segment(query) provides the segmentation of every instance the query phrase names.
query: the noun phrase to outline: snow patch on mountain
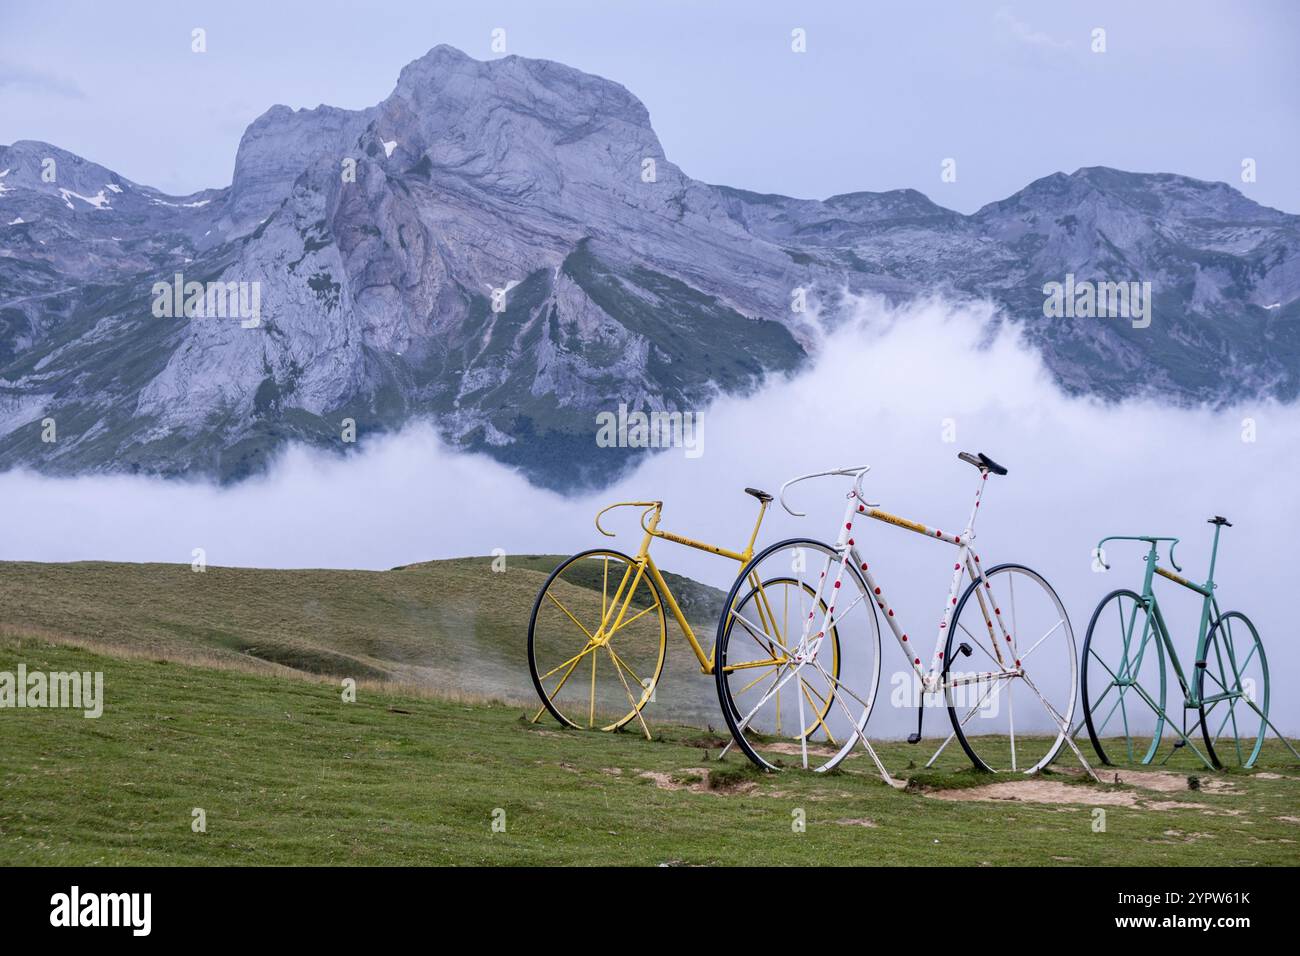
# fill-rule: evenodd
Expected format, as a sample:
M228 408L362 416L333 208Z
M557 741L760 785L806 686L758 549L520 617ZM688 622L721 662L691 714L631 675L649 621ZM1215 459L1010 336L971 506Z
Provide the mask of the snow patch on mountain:
M71 199L76 198L99 210L112 210L103 189L93 196L86 196L66 188L58 188L68 209L76 209Z

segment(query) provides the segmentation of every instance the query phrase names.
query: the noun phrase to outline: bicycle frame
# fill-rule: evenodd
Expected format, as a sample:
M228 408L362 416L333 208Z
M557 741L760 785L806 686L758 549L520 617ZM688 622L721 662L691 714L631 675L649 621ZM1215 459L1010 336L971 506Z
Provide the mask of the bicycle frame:
M796 482L828 475L853 475L854 488L849 492L834 549L841 555L830 593L837 595L850 560L858 568L895 638L927 694L980 682L993 684L986 697L999 687L995 682L1022 676L1061 730L1063 739L1089 774L1096 776L1069 733L1068 718L1062 717L1024 674L1016 635L1007 629L1000 609L991 598L991 585L983 572L979 556L971 546L988 471L982 468L966 526L959 534L952 534L882 510L864 499L861 480L869 468L843 469L804 476L786 483L781 492ZM923 663L905 629L858 550L853 533L854 520L862 515L957 547L958 552L949 589L935 643L928 665ZM972 583L985 586L974 592L985 621L999 670L949 676L950 661L944 660L944 650L964 578L968 573ZM836 610L832 597L824 602L828 605L815 635L812 613L804 623L803 645L810 646L795 659L811 656L835 624ZM814 608L822 600L833 563L829 558L813 599ZM859 736L886 781L893 782L860 730ZM1025 657L1066 622L1063 618L1024 652ZM929 760L929 767L956 735L952 733ZM839 613L841 618L856 606L856 602Z
M599 638L608 630L612 633L624 625L627 608L643 576L647 573L664 598L673 617L696 657L704 674L713 674L716 647L706 654L665 579L649 552L653 539L660 538L690 548L721 556L740 563L742 567L751 560L756 542L769 502L760 499L760 510L751 535L744 548L737 551L659 529L663 501L637 501L616 503L601 510L595 517L596 529L609 538L616 536L601 526L599 518L609 511L621 507L643 507L640 523L644 533L640 546L618 587L595 636ZM609 621L617 608L617 617Z
M1158 545L1160 541L1170 541L1169 559L1174 568L1181 571L1174 558L1174 549L1179 538L1138 536L1109 536L1097 544L1099 552L1108 540L1134 540L1147 542L1150 547L1145 558L1146 566L1141 594L1143 603L1151 609L1151 617L1156 621L1157 635L1168 654L1183 693L1186 707L1198 707L1203 702L1198 699L1194 683L1188 680L1172 642L1169 628L1163 616L1153 587L1155 576L1158 575L1198 594L1203 599L1194 661L1199 662L1204 660L1210 625L1220 614L1214 591L1213 576L1221 528L1216 525L1209 571L1205 584L1198 584L1177 573L1159 565ZM1211 703L1232 695L1225 694L1207 697L1204 703ZM1139 649L1137 664L1145 652L1145 634L1144 643Z
M833 550L840 554L839 569L833 579L831 598L822 599L835 561L828 557L813 598L814 607L820 602L829 605L814 636L814 613L803 622L803 637L794 659L798 664L815 656L820 644L835 625L836 613L833 597L839 590L852 560L901 649L922 684L923 693L931 693L970 684L991 684L984 697L995 694L1013 678L1022 678L1060 729L1062 743L1068 745L1089 775L1097 776L1070 734L1069 718L1056 711L1024 671L1021 661L1067 622L1064 616L1022 654L1017 645L1017 635L1009 631L971 541L975 539L975 522L990 470L965 453L960 458L979 467L980 474L966 527L956 536L884 510L863 498L862 480L871 467L849 468L800 476L781 485L781 503L793 515L802 515L785 502L785 489L799 481L832 475L853 476L853 489L849 492ZM859 552L853 533L853 522L862 515L952 545L959 550L929 665L925 666L867 563ZM944 651L966 574L970 578L999 670L949 676L951 661L944 661ZM894 783L860 728L857 734L886 783ZM958 733L954 730L925 765L930 767ZM838 614L844 618L862 597ZM970 647L962 644L962 651L970 655Z
M975 536L973 529L988 474L982 472L966 527L960 534L949 534L912 520L886 512L862 499L859 481L848 495L840 531L835 546L843 555L836 581L840 581L850 560L858 567L899 646L927 693L964 684L984 682L1007 677L1019 672L1020 661L1016 646L1016 636L1008 632L998 607L990 608L984 592L977 591L976 596L989 628L990 639L1001 670L947 678L948 663L944 661L944 648L962 583L966 575L988 587L980 566L980 558L970 544ZM909 636L857 548L852 534L854 518L864 516L958 547L958 551L950 586L935 643L928 665L924 665ZM822 631L830 630L832 607L828 610ZM1003 645L1007 645L1008 655L1003 657ZM1007 660L1015 662L1008 668Z
M1160 641L1171 662L1183 695L1184 711L1242 697L1289 748L1295 751L1262 711L1239 689L1199 697L1195 682L1187 679L1153 588L1154 580L1157 575L1196 593L1201 597L1202 603L1194 661L1197 667L1205 666L1209 636L1213 622L1220 617L1213 578L1222 526L1216 523L1207 578L1204 584L1198 584L1183 576L1174 556L1178 538L1158 536L1109 536L1099 541L1096 552L1106 570L1110 567L1101 557L1106 542L1116 540L1145 542L1149 545L1141 595L1142 607L1149 610L1148 621L1154 621L1155 639ZM1165 710L1157 705L1141 685L1135 681L1127 685L1133 687L1157 716L1159 729L1166 723L1172 725L1184 745L1188 746L1208 768L1214 769L1213 762L1199 750L1186 732L1186 728L1170 720ZM1148 626L1144 624L1140 644L1129 673L1139 673L1149 640ZM1169 541L1169 562L1177 571L1172 571L1159 564L1159 545L1161 541ZM1124 652L1127 659L1129 652L1126 644Z

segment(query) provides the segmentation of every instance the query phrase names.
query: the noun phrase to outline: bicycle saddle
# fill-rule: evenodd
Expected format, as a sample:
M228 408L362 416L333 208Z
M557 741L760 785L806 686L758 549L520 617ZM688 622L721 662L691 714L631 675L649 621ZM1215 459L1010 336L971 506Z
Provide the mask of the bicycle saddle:
M974 454L962 451L958 456L960 460L970 463L981 470L997 475L1004 476L1008 474L1008 470L994 461L983 453Z
M1225 526L1232 527L1232 523L1225 518L1217 515L1210 519L1207 519L1207 523Z
M750 487L744 489L745 493L750 495L762 502L767 503L773 501L773 496L767 492Z

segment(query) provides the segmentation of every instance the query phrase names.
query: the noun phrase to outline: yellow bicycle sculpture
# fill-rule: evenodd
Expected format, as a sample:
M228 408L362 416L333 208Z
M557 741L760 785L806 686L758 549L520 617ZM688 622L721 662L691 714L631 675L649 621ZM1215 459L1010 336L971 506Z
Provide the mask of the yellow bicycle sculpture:
M613 731L637 719L648 740L652 734L641 712L651 700L663 672L667 643L667 606L705 674L714 674L714 650L705 651L649 550L656 537L723 557L744 565L752 559L755 542L772 496L756 489L746 489L759 503L759 515L744 550L732 550L659 529L662 501L631 501L612 504L596 514L596 530L612 538L599 521L608 511L624 507L642 508L640 523L645 535L635 556L603 547L570 556L554 570L541 589L534 604L528 634L530 674L543 705L532 719L535 723L546 711L565 726ZM791 613L807 607L808 596L792 594L792 589L806 587L793 576L753 581L750 597L762 622L763 653L737 667L756 670L754 684L784 668L789 654L784 635L792 630L797 636L802 622L791 620ZM814 714L824 717L833 699L810 699ZM838 673L838 639L832 634L832 666ZM830 736L825 723L815 719L808 737L820 730Z

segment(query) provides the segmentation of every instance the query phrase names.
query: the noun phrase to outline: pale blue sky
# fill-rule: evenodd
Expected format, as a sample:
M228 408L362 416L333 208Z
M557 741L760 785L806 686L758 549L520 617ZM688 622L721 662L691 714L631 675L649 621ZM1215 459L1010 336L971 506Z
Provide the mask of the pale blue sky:
M134 180L176 193L229 184L236 145L245 125L271 105L365 107L388 95L402 66L442 41L488 59L491 29L505 27L509 52L559 61L621 82L645 102L669 156L698 180L819 199L839 192L914 187L949 207L968 212L1051 172L1101 164L1141 171L1167 171L1229 182L1259 202L1300 213L1300 4L1286 0L1243 2L908 2L581 2L574 0L371 2L264 0L10 3L0 33L0 141L43 139L95 160ZM199 25L208 31L208 53L190 53L190 30ZM940 182L940 164L947 156L957 159L957 182ZM808 53L790 52L790 31L807 30ZM1242 158L1257 160L1258 182L1240 182ZM1091 53L1091 32L1106 29L1107 52Z

